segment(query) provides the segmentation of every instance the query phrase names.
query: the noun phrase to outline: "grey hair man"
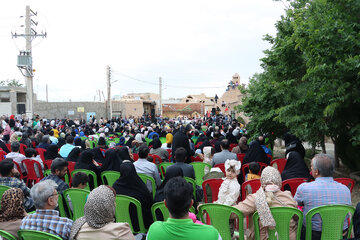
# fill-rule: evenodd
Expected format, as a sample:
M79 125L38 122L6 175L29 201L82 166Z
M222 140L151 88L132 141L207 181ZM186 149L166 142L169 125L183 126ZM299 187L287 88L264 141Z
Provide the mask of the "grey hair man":
M22 221L20 229L29 230L34 230L41 231L53 234L59 236L64 239L69 239L71 229L73 221L65 217L60 217L59 212L54 209L58 206L58 201L59 197L56 190L57 184L52 180L44 180L34 185L31 190L30 193L37 211L33 214L27 215Z
M22 173L25 173L26 171L26 170L22 164L22 161L27 158L22 154L18 151L20 151L20 143L18 142L13 142L11 145L11 152L7 154L7 156L5 157L13 159L14 162L18 163L21 169Z
M330 156L326 154L316 154L311 161L311 171L312 175L315 179L315 181L301 184L298 188L294 198L298 203L300 205L304 206L303 211L305 217L308 211L316 207L325 205L336 204L340 204L351 205L351 194L348 187L340 183L336 182L333 178L334 166ZM314 215L312 222L312 239L321 239L321 233L322 229L320 216ZM305 226L305 219L304 217L301 239L305 239L305 235L306 231ZM344 230L347 230L347 221L344 224Z

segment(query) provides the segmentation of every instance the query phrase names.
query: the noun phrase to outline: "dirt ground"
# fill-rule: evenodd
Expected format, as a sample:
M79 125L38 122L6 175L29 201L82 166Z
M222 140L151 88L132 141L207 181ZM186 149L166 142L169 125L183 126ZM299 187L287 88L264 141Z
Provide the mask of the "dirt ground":
M360 200L360 183L358 182L354 179L355 181L355 185L352 192L351 197L352 195L352 205L355 207L358 202L359 204ZM350 177L351 170L347 168L347 167L343 165L336 169L335 168L335 173L334 177L337 178L343 177L344 178L350 178ZM286 149L278 147L274 147L274 155L273 159L282 158L284 157L285 150ZM305 157L305 160L308 165L310 170L310 163L311 157L308 153L311 151L307 149L307 153ZM332 151L330 150L329 154L331 155Z

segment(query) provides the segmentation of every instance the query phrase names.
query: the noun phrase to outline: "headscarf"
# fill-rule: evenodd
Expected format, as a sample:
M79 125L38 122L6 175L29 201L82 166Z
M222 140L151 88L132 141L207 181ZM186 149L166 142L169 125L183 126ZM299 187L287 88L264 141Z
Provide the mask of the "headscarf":
M66 142L65 138L60 137L59 136L58 141L57 147L60 148L64 145L66 144Z
M116 151L118 155L122 161L127 160L131 160L129 161L133 162L133 160L130 156L129 152L128 147L119 147L121 148L117 148Z
M105 146L106 146L106 141L104 137L100 137L98 140L98 145Z
M181 168L177 166L173 166L173 167L167 169L166 173L165 174L165 178L161 184L157 189L155 197L154 202L160 202L164 200L165 199L164 192L164 188L167 182L171 179L175 177L181 176L182 177L184 176Z
M227 159L224 164L224 165L226 172L229 168L233 167L236 174L237 175L239 175L241 167L241 162L233 159L232 160L228 159Z
M119 141L118 145L123 146L125 143L125 139L126 141L125 137L121 136L119 140Z
M135 140L139 142L140 143L144 142L143 141L142 138L142 134L141 133L137 133L135 137Z
M152 145L153 149L157 149L161 147L162 144L159 138L154 138L153 141L153 147Z
M107 223L114 222L115 210L116 207L115 202L115 195L112 189L105 185L101 185L90 192L90 194L88 195L86 203L84 207L84 216L76 220L72 227L70 235L70 239L75 239L82 226L86 223L91 227L96 229L104 227Z
M94 159L98 162L103 163L104 161L104 156L101 151L99 147L96 147L90 150L92 151L94 155Z
M272 199L267 199L266 192L272 193L272 194L280 190L282 183L280 174L278 170L272 167L268 166L262 172L260 180L261 186L255 194L255 202L257 210L259 214L260 220L264 227L271 227L275 228L276 224L270 210L269 201L271 202Z
M48 160L53 160L58 157L62 157L58 154L58 146L53 144L49 145L46 152L45 153L45 159Z
M310 172L303 158L300 153L296 151L293 151L288 154L286 164L284 169L281 175L283 181L287 179L296 178L309 178L310 176Z
M245 137L241 137L239 141L239 145L238 143L241 153L246 153L248 151L249 147L247 144L248 139Z
M116 151L112 149L108 149L105 154L105 158L104 163L102 167L102 171L107 171L111 170L112 171L120 171L120 165L122 164L122 160L118 155Z
M169 132L166 136L166 142L167 144L171 144L173 141L173 135L170 133Z
M76 147L72 149L69 154L67 158L65 159L68 161L74 162L78 162L81 150L79 149L81 148Z
M81 147L81 140L82 142L81 138L77 137L74 141L74 145L80 147Z
M79 134L80 137L85 137L85 135L83 131L82 130Z
M75 169L86 169L94 171L97 171L93 169L97 168L96 167L93 163L94 155L91 150L86 150L82 152L79 159L76 163L75 165Z
M270 161L262 147L260 145L258 141L253 141L252 143L251 141L250 147L246 154L244 158L243 163L244 164L252 162L262 162L268 164L266 165L270 165Z
M0 221L1 222L6 222L24 218L25 216L24 203L23 205L24 199L24 195L22 190L18 188L13 188L6 190L3 194L1 200Z

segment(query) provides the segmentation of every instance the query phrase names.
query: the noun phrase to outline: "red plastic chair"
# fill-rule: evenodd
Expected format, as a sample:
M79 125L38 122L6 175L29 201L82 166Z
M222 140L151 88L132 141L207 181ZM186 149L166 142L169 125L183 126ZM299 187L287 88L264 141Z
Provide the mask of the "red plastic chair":
M167 149L167 151L169 154L169 161L171 161L170 158L171 160L172 153L172 149Z
M273 156L269 154L267 154L267 156L270 160L270 163L273 159Z
M9 143L5 144L9 151L10 153L11 151L11 144L7 144Z
M245 200L245 199L248 194L252 194L257 192L256 191L261 187L261 184L260 179L254 179L244 182L241 186L241 197L242 201Z
M234 147L238 146L238 144L233 143L231 144L230 144L229 149L230 153Z
M153 158L153 163L156 164L161 164L162 162L161 157L157 155L153 154L147 154Z
M270 166L275 167L273 168L277 168L280 173L280 175L283 171L285 167L287 161L286 158L279 158L281 159L276 159L272 161L271 160Z
M4 160L5 159L5 155L7 155L7 153L1 149L0 152L0 161Z
M294 179L289 179L285 180L282 182L282 186L281 190L284 191L285 191L285 187L290 188L290 189L292 196L295 196L296 191L299 185L305 182L307 182L307 178L292 178Z
M24 155L25 155L25 149L28 147L24 144L21 144L20 142L20 153Z
M100 148L100 152L101 151L103 156L105 156L106 150L107 149L104 149Z
M46 149L40 148L36 148L37 153L39 154L41 159L43 160L41 161L45 161L45 155Z
M194 162L203 162L203 160L198 156L195 157L191 156L191 161Z
M349 188L351 193L352 193L353 188L355 184L355 181L353 179L349 178L335 178L334 180L345 185Z
M246 172L247 174L249 171L249 164L251 163L248 163L243 165L242 166L241 170L242 168L243 181L245 181ZM261 174L261 173L265 167L266 168L268 166L267 164L262 162L258 162L258 163L260 166L260 176Z
M72 182L71 172L75 170L75 166L76 162L68 161L68 170L69 182L70 186Z
M53 161L54 160L45 160L44 162L43 160L45 168L47 169L51 169L51 165Z
M136 161L139 159L139 155L135 153L131 154L133 155L133 160Z
M238 160L242 163L244 158L246 154L237 154L237 156Z
M42 171L40 163L34 160L28 159L26 159L22 161L22 163L26 168L27 172L27 176L26 185L30 188L35 184L37 183L44 177ZM35 170L35 166L36 164L39 171L39 175L38 177Z
M226 174L224 163L220 163L222 164L217 164L213 167L217 167L221 169L225 176Z
M202 184L203 191L204 193L204 201L205 203L209 203L206 190L206 185L208 185L209 186L211 190L211 194L212 202L216 201L218 199L218 195L219 189L223 181L222 179L207 179L209 180L205 180Z
M196 146L195 144L195 149L198 149L203 142L197 142Z
M20 179L23 179L27 177L23 175L22 171L20 166L17 162L13 161L14 164L20 174Z

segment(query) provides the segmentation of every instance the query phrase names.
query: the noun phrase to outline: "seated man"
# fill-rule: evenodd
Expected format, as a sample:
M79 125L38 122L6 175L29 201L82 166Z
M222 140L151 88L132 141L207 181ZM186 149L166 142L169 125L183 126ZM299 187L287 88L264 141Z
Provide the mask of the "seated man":
M41 181L48 180L53 180L57 185L56 189L59 194L62 194L65 190L69 188L68 184L67 184L61 179L66 175L67 171L68 162L65 160L61 158L55 158L52 163L51 166L51 174L41 179Z
M168 167L168 168L172 168L173 166L177 166L181 168L183 172L184 177L189 177L195 180L195 174L193 166L189 164L185 163L186 158L187 156L187 152L185 148L181 147L175 151L175 157L176 163Z
M41 148L46 150L49 145L51 144L51 139L50 141L49 135L45 135L42 137L42 141L37 147L37 148Z
M308 212L308 211L316 207L333 204L340 204L351 205L351 194L348 187L333 180L333 176L334 166L329 156L325 154L316 154L312 160L311 165L311 171L312 175L315 179L315 181L301 184L298 188L294 198L300 206L304 205L303 211L305 217ZM312 221L312 239L314 240L321 239L321 216L315 215ZM301 239L305 239L306 228L305 218L304 216ZM345 220L344 227L345 231L347 227L347 223Z
M226 160L229 159L233 159L237 160L237 154L233 153L229 151L230 143L228 139L224 139L220 141L221 152L215 153L213 159L212 165L215 166L215 165L225 163Z
M11 145L11 152L6 155L7 158L10 158L17 163L18 163L21 168L22 173L25 175L26 175L26 171L23 165L22 166L22 161L27 158L22 154L20 152L20 143L18 142L13 142Z
M186 180L181 177L176 177L169 180L164 189L165 198L164 202L169 211L170 216L166 222L157 221L150 226L147 236L147 240L166 240L170 239L185 240L199 240L203 239L210 240L219 240L221 237L217 230L213 226L207 225L202 225L194 223L192 219L189 218L189 210L193 203L192 196L192 186L186 182Z
M266 147L265 143L265 139L264 136L259 136L258 138L258 142L259 142L261 146L264 150L266 154L272 155L272 153L270 149Z
M59 236L64 239L69 239L71 229L73 221L67 218L61 217L59 216L59 212L54 209L58 206L58 193L55 188L57 187L56 183L51 180L46 180L38 183L33 186L31 190L31 196L34 202L36 209L36 213L28 215L22 219L22 223L20 229L25 230L34 230L41 231L53 234Z
M20 174L16 168L13 166L15 166L12 159L11 158L7 158L0 162L0 185L3 185L8 186L14 188L19 188L23 191L24 195L24 202L25 210L27 211L31 211L33 207L33 201L30 196L30 190L23 181L22 181L17 178L21 175Z
M74 141L74 137L72 136L67 136L66 140L66 144L61 147L59 153L63 158L67 158L72 149L76 146L73 145Z
M161 181L157 166L153 163L148 161L147 158L149 151L149 150L146 144L144 144L139 147L139 159L135 162L134 163L135 168L137 173L145 174L155 179L156 185L157 187L161 185ZM147 186L150 192L152 192L152 188L151 183L149 180Z

